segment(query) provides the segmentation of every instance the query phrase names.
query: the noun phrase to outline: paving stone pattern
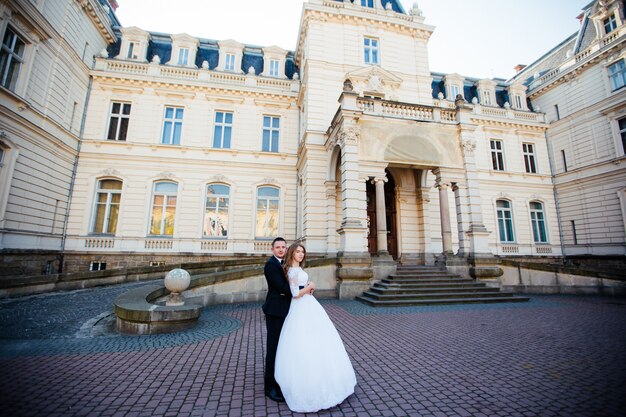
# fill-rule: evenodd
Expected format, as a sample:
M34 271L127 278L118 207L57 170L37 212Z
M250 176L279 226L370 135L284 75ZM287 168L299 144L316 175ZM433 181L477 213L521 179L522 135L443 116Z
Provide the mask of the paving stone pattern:
M325 300L321 301L340 332L357 373L356 393L338 407L320 412L319 416L428 416L443 417L626 416L626 300L622 298L567 296L533 296L529 303L515 304L389 308L372 308L354 301ZM155 336L122 336L110 332L111 304L116 295L135 284L0 301L0 416L113 416L117 417L190 416L292 416L285 403L277 404L266 398L263 392L263 369L265 326L259 303L206 307L196 328L184 332Z

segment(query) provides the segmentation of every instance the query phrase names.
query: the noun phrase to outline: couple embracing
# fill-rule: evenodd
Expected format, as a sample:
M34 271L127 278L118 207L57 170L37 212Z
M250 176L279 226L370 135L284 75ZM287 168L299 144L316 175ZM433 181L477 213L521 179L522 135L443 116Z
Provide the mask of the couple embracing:
M272 255L265 265L264 273L268 286L267 298L262 308L266 318L267 340L265 375L265 395L276 402L285 401L293 412L313 412L338 405L354 392L356 377L340 336L323 308L313 296L315 285L308 280L308 274L304 271L306 252L304 246L297 242L291 245L288 250L284 238L276 238L272 243Z

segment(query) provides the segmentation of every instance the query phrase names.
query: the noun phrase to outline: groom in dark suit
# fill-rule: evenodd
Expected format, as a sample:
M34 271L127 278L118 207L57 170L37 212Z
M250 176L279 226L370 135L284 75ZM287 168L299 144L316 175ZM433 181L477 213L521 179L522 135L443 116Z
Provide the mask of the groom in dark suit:
M290 288L282 266L284 257L287 249L285 240L278 236L272 243L272 251L273 255L267 261L264 268L264 274L267 281L268 289L267 296L262 308L266 318L267 340L266 359L264 384L265 382L265 395L271 399L278 402L285 401L280 388L276 381L274 376L276 353L283 324L288 313L292 297ZM313 287L306 286L312 289Z

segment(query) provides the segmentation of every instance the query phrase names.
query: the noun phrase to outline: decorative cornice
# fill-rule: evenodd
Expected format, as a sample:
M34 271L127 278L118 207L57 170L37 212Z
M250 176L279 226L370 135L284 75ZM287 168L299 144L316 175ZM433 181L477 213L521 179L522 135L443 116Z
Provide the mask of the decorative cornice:
M111 22L103 7L95 0L75 0L81 8L83 8L92 22L97 27L104 38L109 44L117 41L117 37L111 27Z

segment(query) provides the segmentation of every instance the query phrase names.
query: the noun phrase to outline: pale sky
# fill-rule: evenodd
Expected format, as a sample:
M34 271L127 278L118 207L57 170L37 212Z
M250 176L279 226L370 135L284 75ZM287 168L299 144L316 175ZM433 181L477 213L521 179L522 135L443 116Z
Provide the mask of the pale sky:
M518 64L530 64L577 30L580 24L576 18L580 12L591 0L417 0L425 18L425 23L437 27L429 42L430 71L448 73L456 72L468 77L485 78L509 78L515 74L513 67ZM303 0L117 0L119 5L116 14L123 27L135 26L148 31L176 34L186 33L195 37L218 40L233 39L245 44L263 46L276 45L288 50L295 50ZM414 0L400 0L407 13L411 9Z

